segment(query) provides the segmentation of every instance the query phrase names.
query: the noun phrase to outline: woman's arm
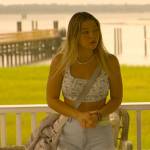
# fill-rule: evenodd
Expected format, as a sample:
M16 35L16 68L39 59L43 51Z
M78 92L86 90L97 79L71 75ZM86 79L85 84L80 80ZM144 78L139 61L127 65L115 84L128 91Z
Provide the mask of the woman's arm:
M118 108L122 101L123 94L122 79L120 70L120 66L118 61L116 57L113 55L111 55L110 58L110 63L109 61L110 66L109 66L111 73L110 78L109 76L110 82L110 99L108 103L103 107L99 110L98 110L101 115L104 116L109 114L113 112Z
M91 116L89 112L81 112L78 110L63 102L59 99L61 90L62 83L63 77L63 73L59 73L54 76L53 75L57 68L61 59L61 54L59 54L52 60L51 65L51 66L47 83L47 87L46 91L47 99L48 106L57 112L66 116L72 117L76 119L80 122L82 127L85 127L85 122L90 125L91 124L92 124Z
M55 73L55 72L58 66L61 59L61 54L59 54L52 60L49 74L48 78L47 85L46 93L48 106L53 109L57 112L61 114L65 114L64 115L76 118L79 113L80 112L75 109L66 104L59 99L61 90L62 81L63 77L63 73L60 73L55 76L52 75Z

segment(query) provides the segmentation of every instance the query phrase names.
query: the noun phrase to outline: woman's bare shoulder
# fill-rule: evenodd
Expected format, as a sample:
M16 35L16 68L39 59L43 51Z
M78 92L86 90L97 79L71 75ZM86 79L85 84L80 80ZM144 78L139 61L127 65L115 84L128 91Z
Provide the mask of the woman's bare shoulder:
M111 67L114 72L118 70L120 70L120 65L118 59L115 55L111 54L109 54L109 61L110 69Z
M109 57L110 63L117 64L119 63L118 59L115 55L111 54L109 54Z
M57 54L53 57L51 62L51 66L57 66L60 62L62 58L62 53L59 53Z
M62 57L62 53L58 53L60 54L55 55L52 59L50 66L50 74L52 74L56 72L57 72L58 69L60 65Z

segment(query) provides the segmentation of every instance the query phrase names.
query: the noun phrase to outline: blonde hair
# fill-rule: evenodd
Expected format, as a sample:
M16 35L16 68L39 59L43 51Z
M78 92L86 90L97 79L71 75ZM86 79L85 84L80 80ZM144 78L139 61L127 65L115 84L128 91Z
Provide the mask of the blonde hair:
M71 18L69 23L68 28L67 34L66 41L61 45L59 53L63 54L59 64L56 72L54 73L60 73L64 70L67 65L69 65L73 64L76 60L78 56L78 43L80 35L81 27L82 23L88 20L94 20L99 30L99 41L97 46L95 50L94 51L95 54L101 68L102 67L109 75L109 69L107 64L108 58L109 53L106 50L105 46L104 46L99 22L94 16L87 12L77 12L79 13L75 13Z

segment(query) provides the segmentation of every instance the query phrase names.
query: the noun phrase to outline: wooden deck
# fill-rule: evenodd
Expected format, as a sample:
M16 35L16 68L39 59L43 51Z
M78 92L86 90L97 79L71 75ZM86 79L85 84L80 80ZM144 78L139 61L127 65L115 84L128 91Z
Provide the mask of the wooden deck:
M0 44L16 42L23 41L36 40L40 39L55 38L60 36L58 31L56 30L48 29L50 30L46 29L48 30L38 30L30 32L22 32L12 33L0 34Z

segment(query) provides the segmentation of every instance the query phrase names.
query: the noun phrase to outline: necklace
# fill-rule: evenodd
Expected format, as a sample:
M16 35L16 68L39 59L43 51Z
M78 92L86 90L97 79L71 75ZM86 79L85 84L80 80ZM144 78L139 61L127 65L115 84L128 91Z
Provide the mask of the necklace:
M77 63L80 64L86 64L90 62L91 62L91 61L93 58L94 54L93 54L86 60L88 61L84 61L84 62L79 60L77 57Z

